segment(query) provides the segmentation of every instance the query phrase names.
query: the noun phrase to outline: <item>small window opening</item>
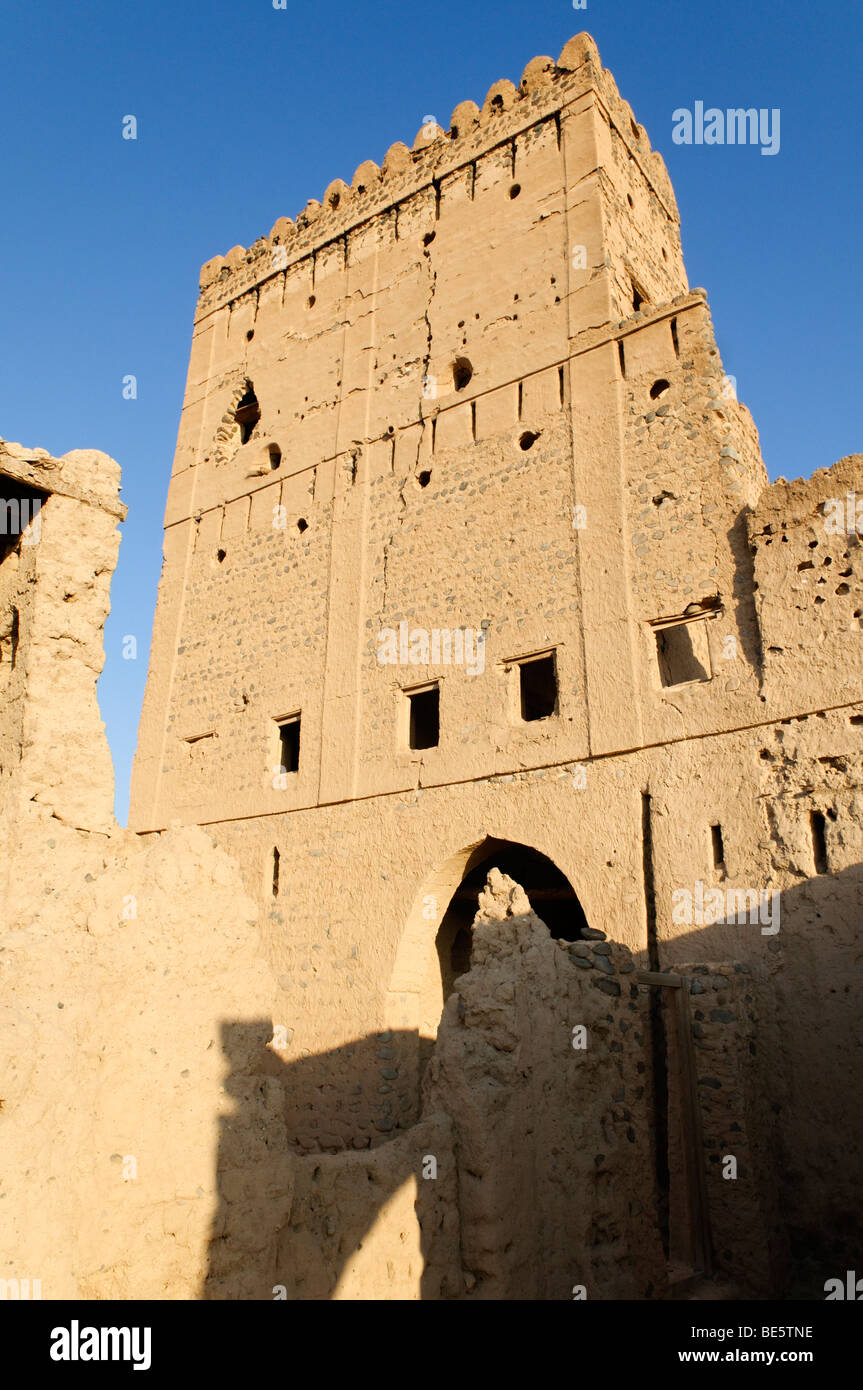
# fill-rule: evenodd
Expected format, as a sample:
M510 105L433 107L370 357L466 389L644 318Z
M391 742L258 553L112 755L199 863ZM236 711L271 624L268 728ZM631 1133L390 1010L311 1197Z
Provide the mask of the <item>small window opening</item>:
M828 870L828 862L825 829L825 816L820 812L813 810L810 814L810 822L815 870L817 874L826 874Z
M313 308L316 302L316 296L313 294L308 297L307 302L307 308L309 309Z
M509 195L510 199L514 199L518 197L521 191L521 187L519 183L514 183L511 187L509 191Z
M279 895L280 855L278 848L274 847L273 852L272 881L272 897L276 899Z
M221 564L225 560L226 556L226 550L222 548L219 548L216 553L217 561Z
M428 470L422 470L417 477L417 481L420 488L424 488L428 486L431 478L431 472Z
M559 393L559 400L562 407L565 403L565 376L564 367L560 366L558 369Z
M675 317L670 320L670 328L673 347L675 355L679 357L680 351L678 333L677 318Z
M270 444L268 448L269 463L272 470L279 469L282 457L280 448L275 444Z
M626 377L625 354L624 344L622 339L618 339L618 351L621 376L625 378Z
M518 420L520 421L522 417L523 401L523 382L518 382L518 393L517 416Z
M521 717L526 722L531 722L549 717L556 713L558 691L554 655L551 654L540 658L523 662L519 666L520 697Z
M19 629L20 619L19 610L12 605L10 617L8 632L0 632L0 662L8 660L10 670L15 670L19 637Z
M241 443L245 444L250 438L261 417L260 407L251 383L247 383L247 390L238 403L235 412L235 421L239 425Z
M472 366L469 360L465 358L457 358L453 364L453 383L455 391L461 391L466 388L472 378L473 370Z
M279 723L279 746L280 766L286 773L297 772L299 768L301 716L299 714Z
M471 400L471 429L473 442L476 442L477 438L476 407L476 400Z
M422 242L424 247L428 247L434 240L437 233L433 230L426 233L423 237Z
M725 863L722 829L721 824L715 824L711 826L711 840L713 860L713 867L719 869L724 869Z
M712 673L706 627L703 621L672 624L655 630L659 667L662 686L668 687L696 681L708 681Z
M519 439L520 448L524 451L530 450L539 437L538 432L526 431L522 433Z
M246 340L249 341L253 340L254 336L254 329L249 329L246 334Z
M409 748L419 750L438 746L440 729L439 720L439 687L435 685L424 689L407 693L409 705Z
M665 394L670 388L670 383L665 379L657 379L650 388L650 398L656 400Z
M300 534L303 534L308 528L309 522L304 518L302 517L297 520L297 529Z
M645 297L636 284L632 281L632 295L633 311L638 312L646 301Z

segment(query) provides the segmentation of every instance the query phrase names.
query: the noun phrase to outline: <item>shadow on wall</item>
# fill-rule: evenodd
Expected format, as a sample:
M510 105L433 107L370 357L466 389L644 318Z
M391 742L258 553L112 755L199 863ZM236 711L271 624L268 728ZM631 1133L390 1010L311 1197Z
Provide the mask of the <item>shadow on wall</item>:
M416 1033L393 1031L365 1037L325 1053L285 1063L270 1050L271 1021L223 1024L222 1039L234 1112L222 1120L218 1160L218 1198L204 1298L562 1298L579 1281L591 1286L588 1296L649 1298L660 1292L655 1235L655 1095L651 1080L647 990L621 974L619 1000L596 990L610 978L574 965L585 944L556 942L531 914L508 920L515 946L475 961L448 1000L415 1120L420 1057ZM720 1268L739 1278L735 1228L755 1207L765 1240L791 1252L793 1269L771 1292L820 1299L825 1279L842 1274L858 1250L863 1063L860 1021L860 905L863 900L863 865L836 875L820 875L782 893L779 931L763 934L760 921L697 923L660 947L663 968L687 967L712 1214ZM569 1026L588 1018L596 1046L589 1067L572 1080ZM747 1145L738 1184L720 1181L720 1155Z
M441 1204L457 1211L453 1166L443 1158L452 1151L448 1124L420 1122L389 1140L368 1122L368 1095L378 1100L382 1049L416 1054L417 1035L409 1033L365 1037L328 1052L284 1064L267 1046L273 1036L270 1022L263 1019L249 1023L225 1023L221 1041L230 1070L225 1087L235 1102L232 1115L222 1118L218 1158L219 1206L215 1217L204 1298L274 1299L282 1287L288 1299L326 1299L339 1296L440 1298L441 1289L432 1237L436 1210ZM400 1262L400 1269L360 1271L363 1245L370 1232L383 1223L394 1229L376 1233ZM284 1119L281 1145L276 1149L260 1112L278 1106ZM357 1147L331 1151L350 1126ZM363 1279L363 1293L353 1288L353 1275ZM329 1151L309 1153L316 1139ZM347 1274L350 1287L338 1288ZM385 1210L395 1197L395 1211Z
M772 1154L770 1175L791 1263L789 1287L796 1298L822 1298L824 1280L859 1265L863 1231L860 1214L863 1185L863 863L832 873L825 869L782 891L777 919L774 903L761 902L757 921L740 922L731 911L712 924L678 925L679 936L660 943L662 967L671 970L702 962L749 963L765 972L755 1029L745 1046L757 1063L766 1144ZM711 1029L715 1002L708 993L690 996L700 1074L710 1077L710 1055L697 1035L699 1028ZM702 1082L702 1102L709 1104L710 1087ZM737 891L725 882L718 885L723 894Z

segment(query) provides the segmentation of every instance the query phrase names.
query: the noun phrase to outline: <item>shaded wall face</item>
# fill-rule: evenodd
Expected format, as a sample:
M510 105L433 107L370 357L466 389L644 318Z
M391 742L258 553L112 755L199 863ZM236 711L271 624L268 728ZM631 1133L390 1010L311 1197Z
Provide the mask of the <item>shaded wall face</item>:
M639 990L628 953L609 947L601 970L554 943L517 889L499 875L495 897L487 893L474 929L473 965L448 1001L423 1086L421 1115L405 1133L379 1137L371 1150L360 1127L346 1153L296 1158L289 1216L280 1226L273 1222L273 1173L268 1173L266 1143L244 1119L258 1089L248 1071L247 1036L230 1028L223 1041L235 1063L227 1086L239 1103L223 1131L219 1162L222 1195L206 1292L211 1297L269 1297L271 1281L289 1297L572 1298L577 1285L590 1297L644 1297L663 1286L664 1266L656 1225L646 998ZM309 1110L325 1130L341 1101L365 1085L367 1067L380 1051L380 1039L365 1036L334 1052L289 1062L274 1075L293 1116L295 1094L312 1094L306 1080L319 1082ZM395 1034L387 1040L398 1057L406 1040Z

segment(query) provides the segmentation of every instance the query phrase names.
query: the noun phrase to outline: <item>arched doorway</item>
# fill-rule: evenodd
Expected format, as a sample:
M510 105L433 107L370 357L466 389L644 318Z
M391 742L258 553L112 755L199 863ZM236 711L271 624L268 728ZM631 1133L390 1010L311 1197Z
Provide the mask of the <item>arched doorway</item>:
M434 950L428 955L419 997L419 1030L422 1061L426 1061L434 1042L442 1010L459 977L470 968L473 923L478 909L478 897L486 882L489 871L495 867L522 886L534 911L546 925L552 938L573 941L579 939L588 923L573 886L553 861L536 849L522 843L488 837L473 848L463 867L461 879L450 894L434 937Z
M537 850L524 844L488 838L475 851L464 877L451 898L437 933L435 945L442 980L444 1001L452 989L455 979L470 968L471 930L478 907L478 897L486 882L489 871L496 867L524 888L533 910L545 923L553 939L578 940L588 924L574 889L566 877L549 858Z

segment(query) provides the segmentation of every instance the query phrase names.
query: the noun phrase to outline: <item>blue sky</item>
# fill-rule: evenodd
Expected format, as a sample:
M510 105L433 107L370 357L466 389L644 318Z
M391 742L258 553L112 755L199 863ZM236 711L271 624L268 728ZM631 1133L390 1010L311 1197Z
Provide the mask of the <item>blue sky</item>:
M373 0L273 7L272 0L123 0L90 0L68 5L18 2L3 16L2 177L0 336L0 436L61 454L77 447L101 448L121 462L128 514L114 583L99 696L115 763L118 817L124 821L161 559L161 524L184 386L199 267L207 259L267 233L278 216L293 216L337 175L349 182L356 167L401 139L410 146L427 113L446 126L453 107L468 97L480 103L498 77L518 80L526 62L539 53L556 57L569 36L586 28L669 169L679 201L689 283L706 286L725 367L755 417L771 477L804 475L862 447L859 306L863 299L860 80L863 69L863 8L856 3L740 0L590 0L582 10L567 0L445 0L412 5ZM678 146L671 141L672 112L701 100L708 106L781 109L781 150L771 158L752 147ZM122 660L125 634L138 637L138 660ZM138 140L120 138L126 114L138 118ZM123 400L122 378L137 376L138 399Z

